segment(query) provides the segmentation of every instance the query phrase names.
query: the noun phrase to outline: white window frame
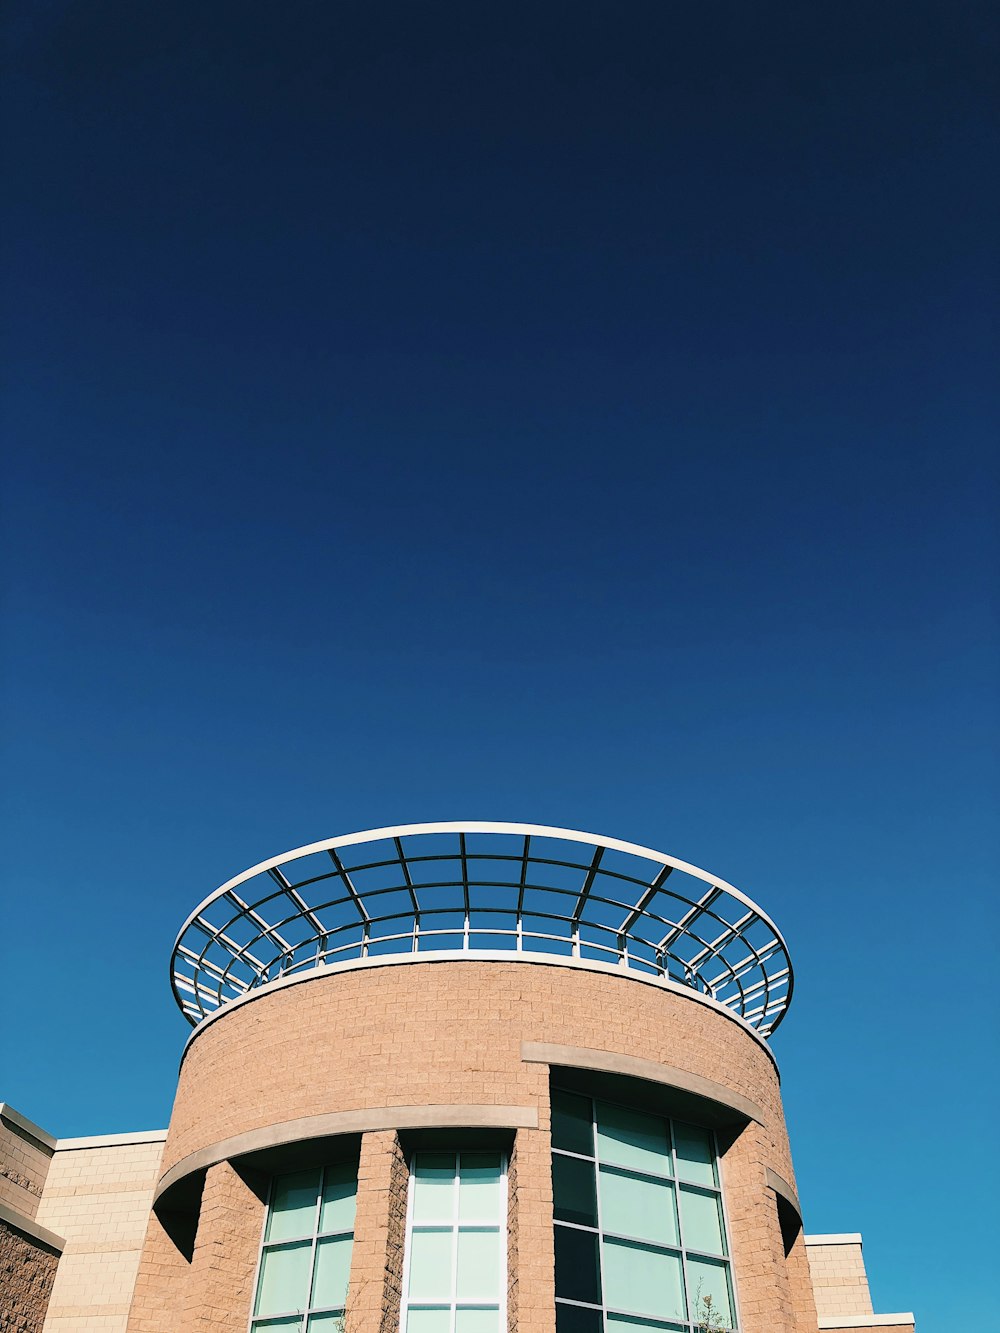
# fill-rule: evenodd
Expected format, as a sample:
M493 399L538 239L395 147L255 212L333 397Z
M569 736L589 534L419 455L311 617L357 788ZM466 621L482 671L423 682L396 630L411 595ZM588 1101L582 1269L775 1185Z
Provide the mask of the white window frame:
M448 1333L455 1333L457 1309L498 1309L498 1333L505 1333L507 1326L507 1294L509 1277L508 1234L508 1176L509 1154L485 1145L463 1149L439 1147L413 1151L408 1158L408 1184L404 1257L404 1281L400 1313L400 1333L406 1333L411 1302L409 1295L411 1268L415 1182L415 1164L422 1155L455 1155L455 1174L453 1180L453 1209L451 1222L418 1223L418 1228L429 1230L451 1230L452 1281L449 1300L414 1299L411 1304L418 1309L449 1307ZM458 1298L458 1241L460 1228L468 1229L497 1227L499 1252L500 1293L497 1299L485 1297L481 1299ZM500 1158L500 1186L499 1219L459 1220L460 1187L459 1182L463 1152L471 1156L497 1153Z
M249 1333L254 1333L255 1326L266 1322L286 1320L288 1333L305 1333L312 1316L331 1313L345 1315L349 1289L345 1296L345 1306L313 1307L310 1303L315 1272L317 1246L320 1240L351 1237L352 1257L355 1233L358 1181L358 1165L351 1159L327 1162L315 1167L303 1167L301 1171L315 1171L318 1177L317 1195L313 1210L312 1231L295 1237L290 1237L272 1243L266 1240L275 1188L278 1181L289 1175L299 1175L300 1171L279 1172L272 1175L269 1184L251 1298L251 1311L247 1327ZM265 1253L282 1245L301 1244L310 1240L310 1254L304 1307L300 1310L271 1314L256 1314L255 1310L258 1300ZM327 1170L345 1165L353 1166L355 1174L355 1218L350 1229L331 1232L319 1232Z

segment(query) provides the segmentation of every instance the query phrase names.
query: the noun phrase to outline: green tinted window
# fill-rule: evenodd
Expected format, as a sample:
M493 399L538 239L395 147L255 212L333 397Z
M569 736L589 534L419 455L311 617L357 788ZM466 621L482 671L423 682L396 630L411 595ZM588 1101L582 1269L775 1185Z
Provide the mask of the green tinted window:
M309 1330L333 1329L344 1313L353 1240L357 1169L353 1163L340 1163L329 1167L280 1175L272 1181L255 1296L252 1333L271 1333L282 1328L300 1333L308 1325Z
M699 1333L711 1316L713 1329L735 1329L735 1310L714 1136L708 1129L643 1110L556 1089L552 1092L552 1174L555 1232L556 1333Z

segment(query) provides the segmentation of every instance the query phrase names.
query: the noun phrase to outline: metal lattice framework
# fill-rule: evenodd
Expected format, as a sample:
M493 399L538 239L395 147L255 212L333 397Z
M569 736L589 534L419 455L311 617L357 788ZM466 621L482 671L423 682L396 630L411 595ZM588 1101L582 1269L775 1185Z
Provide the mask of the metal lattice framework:
M740 891L694 866L644 847L576 831L524 824L468 822L406 825L337 837L303 847L257 865L220 887L191 914L178 936L172 959L172 986L179 1006L193 1026L230 1001L270 982L321 966L373 961L386 954L438 955L451 949L481 956L561 956L571 962L612 964L692 989L730 1008L765 1037L775 1030L786 1012L792 994L792 967L782 936L768 916Z

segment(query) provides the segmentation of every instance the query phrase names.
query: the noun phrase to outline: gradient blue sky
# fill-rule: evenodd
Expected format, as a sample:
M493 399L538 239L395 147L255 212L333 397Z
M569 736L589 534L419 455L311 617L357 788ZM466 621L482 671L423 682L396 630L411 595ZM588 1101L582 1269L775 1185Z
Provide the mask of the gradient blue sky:
M989 4L895 0L829 5L622 3L473 5L13 2L7 11L5 308L3 1009L0 1096L60 1136L166 1125L185 1026L170 998L166 966L175 931L193 905L227 877L271 854L338 832L419 819L492 818L564 824L653 845L721 874L758 899L785 930L799 974L794 1005L776 1041L808 1230L864 1232L877 1310L916 1310L919 1333L951 1333L956 1313L994 1310L996 968L998 545L995 109L987 100L998 35Z

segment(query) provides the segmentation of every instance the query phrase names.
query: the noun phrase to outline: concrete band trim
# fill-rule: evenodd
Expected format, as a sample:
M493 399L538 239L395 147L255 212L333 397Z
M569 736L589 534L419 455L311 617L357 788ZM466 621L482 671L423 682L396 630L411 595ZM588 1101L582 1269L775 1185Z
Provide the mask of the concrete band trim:
M384 967L452 964L459 965L490 963L562 967L595 972L614 977L624 982L644 984L710 1008L738 1026L766 1052L780 1078L780 1072L774 1052L765 1038L731 1008L686 986L603 962L550 955L482 950L466 957L453 951L429 951L415 955L402 954L380 956L334 964L321 965L307 971L258 986L240 997L229 1000L220 1008L200 1021L188 1037L181 1055L181 1066L193 1043L214 1023L243 1006L291 986L324 979L340 973Z
M52 1152L55 1148L58 1140L24 1116L7 1103L0 1102L0 1121L6 1122L21 1138L26 1135L35 1140L43 1148Z
M262 1150L315 1139L383 1130L442 1129L538 1129L538 1111L534 1106L489 1105L451 1105L405 1106L337 1112L301 1118L272 1125L219 1141L183 1158L162 1176L154 1194L154 1204L170 1189L182 1180L221 1162Z
M844 1244L862 1245L862 1233L832 1233L827 1235L823 1234L811 1234L804 1236L804 1244L809 1245L828 1246Z
M912 1312L904 1313L896 1313L820 1318L818 1322L818 1328L826 1333L827 1329L833 1331L839 1330L914 1326L916 1318Z
M766 1184L771 1189L793 1209L798 1219L799 1225L802 1225L801 1209L795 1189L778 1173L768 1166L765 1171Z
M765 1113L756 1103L716 1082L682 1069L642 1058L607 1051L542 1042L522 1041L521 1046L521 1059L526 1062L568 1067L621 1075L680 1089L705 1098L737 1112L741 1116L766 1126Z
M61 1254L66 1246L65 1239L20 1213L0 1200L0 1220L32 1239Z
M141 1144L162 1143L166 1141L167 1130L154 1130L117 1133L113 1134L60 1139L56 1141L56 1151L96 1149Z

